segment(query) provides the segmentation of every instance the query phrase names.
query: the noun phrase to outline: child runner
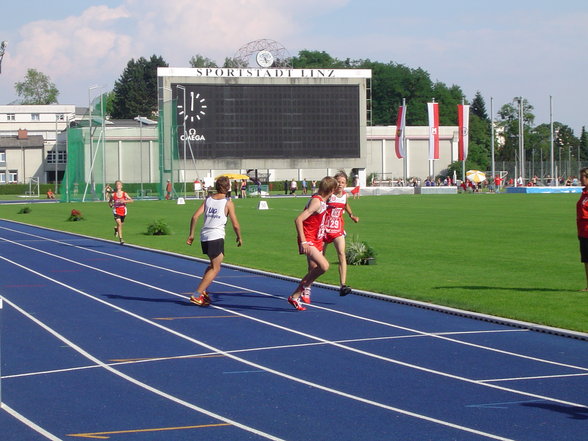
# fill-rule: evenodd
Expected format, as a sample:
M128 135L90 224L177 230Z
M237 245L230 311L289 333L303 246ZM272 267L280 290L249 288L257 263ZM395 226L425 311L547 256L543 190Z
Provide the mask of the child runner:
M237 246L241 247L242 243L240 228L235 212L235 206L227 195L231 188L230 180L225 176L220 176L215 183L216 194L206 198L191 218L189 236L187 240L188 245L193 244L195 227L200 216L204 214L204 224L201 230L200 236L202 252L208 255L210 262L198 286L195 295L190 296L190 302L200 306L207 306L211 303L210 298L206 290L214 280L219 273L224 256L224 249L225 227L228 218L230 219L236 235Z
M323 254L325 254L327 245L333 243L337 252L339 264L340 289L339 293L341 297L351 293L351 288L346 285L346 279L347 267L345 247L345 239L346 233L344 229L344 220L343 215L346 211L353 222L359 222L359 218L354 216L347 200L348 195L345 191L348 179L345 171L340 171L333 177L337 180L338 186L334 194L327 200L327 210L324 223L325 227L324 247Z
M308 267L308 272L301 280L297 288L287 300L296 309L302 311L307 309L301 305L300 300L306 303L310 303L310 288L312 284L317 278L328 270L329 264L327 260L322 253L323 243L323 223L326 210L326 201L333 193L337 186L337 181L331 177L324 177L319 184L318 192L312 196L301 214L295 219L295 223L298 235L299 253L307 255Z
M116 224L114 228L114 235L119 238L119 242L122 246L124 244L123 235L123 226L127 213L126 203L133 203L133 200L127 193L122 190L122 181L118 180L115 183L115 190L110 194L109 205L113 210L114 217Z

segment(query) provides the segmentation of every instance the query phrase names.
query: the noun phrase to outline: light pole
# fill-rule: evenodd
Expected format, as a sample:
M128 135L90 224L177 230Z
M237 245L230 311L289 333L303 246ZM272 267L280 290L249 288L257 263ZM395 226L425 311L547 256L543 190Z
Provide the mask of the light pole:
M187 117L186 106L186 90L185 86L181 85L176 85L177 89L183 90L183 107L184 115L182 123L183 129L183 153L184 157L183 158L184 165L183 172L183 179L184 197L186 197L186 144L187 140L186 121Z
M58 192L58 188L57 190L58 184L57 185L58 178L57 180L58 172L58 126L59 114L55 114L55 143L54 150L55 170L55 174L54 193L57 194Z

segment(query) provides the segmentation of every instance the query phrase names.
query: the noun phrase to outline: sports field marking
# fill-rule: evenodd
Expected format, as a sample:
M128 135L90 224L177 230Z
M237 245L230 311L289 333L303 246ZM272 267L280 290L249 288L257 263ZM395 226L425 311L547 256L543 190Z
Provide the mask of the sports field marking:
M525 359L575 369L583 370L588 372L588 368L571 365L512 352L477 344L449 338L439 334L426 332L365 317L312 304L308 306L333 313L343 315L360 320L415 333L425 336L446 340L454 343ZM145 262L132 259L123 256L113 255L104 252L83 247L71 244L67 242L53 239L45 238L46 241L53 242L93 253L102 254L140 265L181 275L187 277L201 279L201 277L191 274ZM219 281L215 281L215 284L241 289L268 297L279 299L284 299L284 297ZM2 229L43 239L43 237L30 233L23 232L5 227L0 227ZM38 249L22 245L18 242L7 240L9 239L1 238L2 240L29 248L38 252L55 255ZM81 263L69 260L72 262L100 271L105 271ZM202 259L193 258L194 260L205 264L209 262ZM177 256L185 259L188 256ZM176 292L171 294L177 296ZM89 239L96 240L94 237ZM171 292L163 290L165 292Z
M117 370L98 359L85 350L21 308L10 300L4 299L6 302L24 316L61 341L80 354L106 370L122 378L127 381L168 400L226 423L255 434L274 441L286 441L279 438L225 417L193 404L151 386ZM99 299L94 299L124 313L134 316L143 321L148 321L148 320L117 307ZM92 296L70 287L68 288L90 297ZM64 283L56 282L61 285L67 287Z
M209 345L158 324L136 314L100 299L96 298L89 294L43 275L0 256L0 258L16 265L37 275L53 281L57 284L117 310L146 323L150 323L154 326L186 340L207 348L220 354L225 354L236 361L296 382L344 397L398 413L434 423L447 427L471 433L501 441L516 441L512 439L492 434L413 412L391 406L324 386L289 375L240 358ZM138 380L113 368L102 362L74 343L9 300L5 299L8 304L26 317L85 357L112 373L136 385L165 398L189 408L272 440L280 439L241 424L175 397Z
M117 361L117 359L111 359L109 365L113 366L174 360L210 357L222 357L224 356L212 353L201 353L199 354L191 354L163 357L157 357L130 359L125 359L125 361ZM308 343L304 343L285 345L281 345L262 347L256 347L244 349L229 350L226 352L234 354L298 348L325 345L327 343L317 342L312 342ZM54 374L80 370L100 368L102 366L96 365L83 366L68 368L15 374L2 376L3 379L17 378L31 376ZM400 339L417 338L423 337L419 335L405 335L401 336L375 337L352 339L337 340L338 343L347 343L371 341ZM515 329L511 330L470 331L456 332L454 334L491 333L520 332L530 332L526 330Z
M588 376L588 373L579 373L575 374L569 374L549 375L541 376L519 377L493 379L479 380L482 382L498 382L517 381L521 381L541 379L565 378L574 377Z
M154 320L169 321L179 320L194 319L208 319L229 318L241 318L233 315L219 315L217 316L202 316L172 317L159 317L153 318Z
M256 322L327 344L352 352L391 363L456 380L535 398L543 399L562 404L579 407L588 408L586 405L535 394L488 383L420 366L361 350L298 331L244 314L215 305L211 305L210 307L243 317ZM35 251L101 272L111 276L178 297L184 297L168 290L97 268L51 253L33 248L16 242L15 245L31 249ZM119 308L103 300L49 277L22 265L0 256L0 258L5 260L24 269L95 300L118 309ZM168 329L152 321L120 308L124 312L130 314L164 329ZM577 367L560 363L548 362L552 364L580 369L588 372L588 368ZM194 341L206 348L213 348L203 342ZM221 353L227 352L215 349L213 351ZM176 335L176 331L168 330ZM6 239L0 238L5 241L12 242ZM426 335L431 335L427 333L420 333ZM181 334L182 338L188 338ZM524 358L535 359L526 356ZM343 314L353 316L344 312ZM327 309L322 307L318 309ZM437 338L446 338L441 336Z
M0 403L0 408L4 410L12 416L21 422L25 425L46 438L52 441L61 441L61 439L46 430L27 418L10 407L5 402Z
M85 433L75 434L69 434L66 436L75 437L85 438L102 439L109 439L110 437L106 435L123 434L129 434L140 433L157 432L168 431L187 430L208 428L219 427L225 427L231 425L227 423L221 423L219 424L198 425L194 426L168 427L164 428L139 429L129 430L110 431L104 432Z

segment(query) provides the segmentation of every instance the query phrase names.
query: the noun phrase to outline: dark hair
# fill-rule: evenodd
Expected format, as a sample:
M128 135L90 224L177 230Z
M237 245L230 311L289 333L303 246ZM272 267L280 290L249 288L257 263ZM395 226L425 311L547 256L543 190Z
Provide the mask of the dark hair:
M325 195L334 192L335 190L338 186L338 184L335 178L328 176L322 179L319 184L318 189L318 194L323 195Z
M231 186L229 178L225 176L221 176L216 180L215 185L215 189L218 193L222 193L224 194L228 193L231 189Z
M582 168L581 170L580 168L579 175L581 176L583 175L588 177L588 168Z

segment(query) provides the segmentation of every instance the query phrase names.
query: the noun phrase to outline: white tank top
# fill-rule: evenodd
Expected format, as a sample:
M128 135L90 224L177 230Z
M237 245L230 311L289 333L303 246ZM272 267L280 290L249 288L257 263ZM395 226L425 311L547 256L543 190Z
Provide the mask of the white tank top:
M201 241L210 241L220 239L224 239L225 235L225 225L227 221L226 210L226 206L229 200L226 198L220 200L209 197L205 200L204 213L204 224L201 230L200 237Z

